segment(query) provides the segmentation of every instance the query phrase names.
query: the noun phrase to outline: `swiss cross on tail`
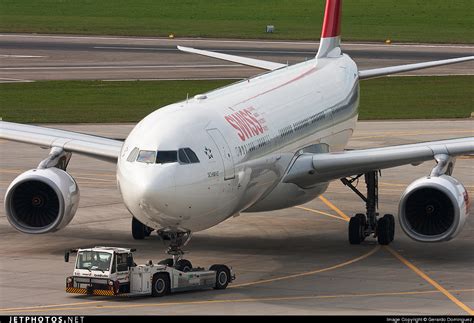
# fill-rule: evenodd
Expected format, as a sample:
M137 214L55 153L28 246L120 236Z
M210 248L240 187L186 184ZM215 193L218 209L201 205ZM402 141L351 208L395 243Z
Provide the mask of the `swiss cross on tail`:
M327 0L326 5L323 24L320 43L319 49L316 58L333 57L337 57L341 55L341 51L340 46L341 40L342 0Z

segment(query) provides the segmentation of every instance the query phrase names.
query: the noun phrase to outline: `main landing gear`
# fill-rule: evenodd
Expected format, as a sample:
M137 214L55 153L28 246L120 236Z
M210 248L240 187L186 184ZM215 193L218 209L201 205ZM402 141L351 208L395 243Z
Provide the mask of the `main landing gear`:
M373 171L368 173L359 175L351 178L345 178L341 179L342 183L347 186L357 194L366 204L366 214L358 213L350 219L349 226L349 240L350 244L359 244L364 241L366 237L373 235L381 245L388 245L394 240L395 224L395 220L393 214L385 214L383 217L379 218L379 213L377 212L378 204L378 179L379 171ZM364 177L367 189L367 194L364 196L353 183L359 180L363 175Z

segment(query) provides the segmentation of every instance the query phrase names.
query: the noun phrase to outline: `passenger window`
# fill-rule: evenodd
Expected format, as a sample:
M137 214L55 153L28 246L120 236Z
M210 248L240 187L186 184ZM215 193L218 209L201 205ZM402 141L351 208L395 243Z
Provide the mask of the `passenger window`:
M200 162L196 154L189 148L184 148L185 151L191 163L198 163Z
M134 162L136 160L139 150L136 146L130 153L127 159L128 162Z
M190 161L184 150L185 149L179 149L178 151L179 161L184 164L189 164L190 162Z
M156 157L156 163L162 164L167 163L177 162L178 161L177 156L177 151L158 151Z
M155 163L156 153L155 151L141 150L138 155L137 161L139 162L146 163Z

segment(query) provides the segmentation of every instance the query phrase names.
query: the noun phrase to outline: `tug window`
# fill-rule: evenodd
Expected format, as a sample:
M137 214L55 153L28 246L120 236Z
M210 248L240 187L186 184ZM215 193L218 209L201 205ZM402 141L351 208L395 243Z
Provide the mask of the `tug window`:
M156 157L156 163L160 164L177 162L178 160L177 155L177 151L158 151Z

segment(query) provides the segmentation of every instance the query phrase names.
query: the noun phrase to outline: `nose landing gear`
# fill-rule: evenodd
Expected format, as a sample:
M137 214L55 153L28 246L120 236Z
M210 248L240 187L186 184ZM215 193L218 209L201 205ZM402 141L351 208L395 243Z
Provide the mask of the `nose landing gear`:
M173 267L178 270L185 272L191 271L193 268L190 260L182 259L184 252L181 248L185 246L189 241L191 239L192 235L191 231L181 231L165 229L161 229L157 231L158 235L162 241L168 245L166 253L172 257L159 262L160 264L164 264L168 266Z
M349 179L345 178L341 179L342 183L347 186L357 194L366 204L366 214L359 213L351 218L349 224L349 240L350 244L360 244L367 237L371 235L377 238L378 243L382 245L388 245L394 240L395 222L393 214L385 214L383 217L379 218L379 213L377 212L378 204L378 177L379 171L373 171L368 173L359 175ZM364 177L367 189L367 193L365 197L356 187L353 183L363 176Z

